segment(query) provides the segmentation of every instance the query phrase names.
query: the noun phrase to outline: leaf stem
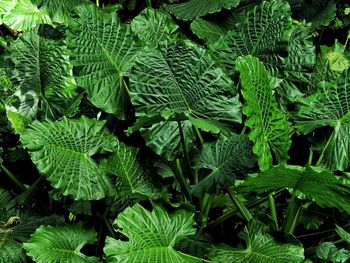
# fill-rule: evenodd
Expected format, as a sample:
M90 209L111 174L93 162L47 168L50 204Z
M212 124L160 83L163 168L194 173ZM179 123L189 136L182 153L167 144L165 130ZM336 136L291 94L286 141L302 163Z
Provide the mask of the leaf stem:
M130 94L130 91L128 86L123 76L122 79L122 80L125 88L128 94Z
M96 6L99 7L99 0L96 0Z
M198 239L202 233L204 229L207 225L207 223L209 219L208 217L210 209L212 204L213 196L207 193L205 193L202 200L201 207L202 220L200 228L197 233L196 238Z
M175 177L179 184L183 194L188 201L192 201L192 199L190 191L190 187L186 179L183 174L177 166L175 162L168 162L168 164L172 170L175 176Z
M274 193L270 193L268 196L268 198L270 209L271 216L273 220L275 225L274 224L275 230L278 230L279 229L278 222L276 207L274 196Z
M244 219L248 222L252 220L253 218L253 217L249 211L246 207L239 199L236 194L233 190L228 188L227 191L231 199L235 205L242 215Z
M321 154L316 164L316 166L320 165L323 159L325 150L326 150L332 138L334 133L332 131L332 133L327 142L321 153Z
M25 191L27 189L22 182L15 177L15 175L2 164L1 163L0 167L13 183L15 183L21 190Z
M178 124L180 136L182 146L184 155L185 163L186 172L190 180L190 183L193 184L195 183L195 178L192 172L192 171L188 154L186 145L185 140L184 134L181 121L177 120Z
M109 221L106 217L107 216L102 217L104 218L105 225L106 225L109 231L113 238L116 238L115 232L111 225Z
M303 203L303 201L293 196L288 206L286 216L284 220L282 228L284 232L289 234L293 234L298 223L299 217L300 217L300 213L302 209Z
M309 154L308 165L312 165L313 157L313 151L311 147L308 149L310 150Z
M197 135L202 146L204 144L204 140L199 129L197 129L199 128L193 125L195 129Z

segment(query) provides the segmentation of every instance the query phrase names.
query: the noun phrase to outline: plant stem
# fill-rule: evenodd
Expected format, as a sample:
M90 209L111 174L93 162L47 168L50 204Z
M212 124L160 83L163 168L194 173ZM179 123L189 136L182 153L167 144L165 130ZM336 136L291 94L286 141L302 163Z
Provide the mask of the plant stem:
M327 142L321 153L321 154L316 164L316 166L320 165L320 163L321 163L324 156L324 153L328 146L332 138L334 133L332 133Z
M309 155L308 164L311 165L312 165L313 157L313 151L311 147L310 147L309 151L310 149Z
M182 127L181 121L177 121L178 123L179 130L181 142L183 150L185 162L186 173L187 173L189 180L190 178L190 183L193 184L195 183L195 179L193 174L192 171L190 163L189 158L185 141L184 133Z
M205 193L202 200L201 207L202 220L200 228L197 233L196 238L198 239L206 226L207 226L209 212L211 207L213 198L211 194Z
M130 93L129 87L128 86L124 78L122 76L122 80L125 88L128 94ZM98 1L99 0L97 0L97 1Z
M286 216L284 220L282 228L284 232L289 234L293 234L299 219L301 210L302 210L303 201L293 196L291 201L289 203L287 210Z
M274 224L275 230L279 230L277 214L275 201L274 197L274 193L270 193L268 196L268 198L270 209L271 216L273 220L275 225Z
M104 218L104 221L109 231L113 238L116 238L115 232L111 225L109 221L106 217L107 216L102 217Z
M13 173L9 170L2 164L1 163L0 167L13 183L15 183L21 190L25 191L27 189L22 182L17 179Z
M168 162L168 163L174 174L176 179L177 180L184 195L187 201L192 201L192 199L190 191L190 187L186 179L183 174L174 162Z
M193 125L195 129L197 135L202 146L204 144L204 140L199 129L195 126Z
M99 7L99 0L96 0L96 6Z
M241 135L245 134L247 128L248 127L244 125L244 126L241 132Z
M244 219L248 222L252 220L253 218L253 217L249 211L243 203L237 198L236 194L233 190L229 189L227 189L227 191L231 199L235 205L242 215Z

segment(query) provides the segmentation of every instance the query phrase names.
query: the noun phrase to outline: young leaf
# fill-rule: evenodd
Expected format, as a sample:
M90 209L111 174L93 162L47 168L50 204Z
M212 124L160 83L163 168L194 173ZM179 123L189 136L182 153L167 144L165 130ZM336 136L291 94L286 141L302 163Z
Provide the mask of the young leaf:
M241 0L190 0L183 3L168 5L167 10L181 20L189 20L209 14L221 11L224 8L229 9L238 6Z
M195 222L191 213L183 210L178 210L171 214L167 213L165 209L159 206L155 206L152 212L149 211L137 204L132 207L128 207L121 213L118 216L114 223L122 230L119 231L128 238L128 241L116 240L107 236L106 244L104 251L107 257L108 262L112 262L163 263L199 263L203 261L200 259L177 251L173 248L175 243L187 237L195 234L195 230L193 226Z
M336 226L336 231L339 236L346 242L349 244L350 244L350 233L349 233L346 231L341 227L337 225Z
M92 158L95 154L108 152L112 152L118 143L117 139L113 135L108 132L104 126L104 122L95 120L83 116L77 120L72 120L65 118L59 121L54 122L50 121L42 122L36 121L20 136L24 147L28 149L30 156L40 172L45 175L52 185L60 190L65 195L70 195L77 200L94 200L101 199L113 192L113 188L109 179L100 169L96 161Z
M174 23L169 15L160 11L154 9L146 8L136 17L132 20L131 27L132 31L143 41L147 44L151 46L156 46L160 43L169 40L175 40L178 36L178 32L179 27Z
M240 73L240 77L242 85L242 94L245 100L245 104L243 108L243 112L248 117L244 125L250 128L249 138L254 142L253 151L258 157L258 162L259 166L262 171L268 169L272 164L272 156L271 151L273 151L278 162L286 161L289 157L288 152L291 142L289 138L289 127L285 116L278 108L277 102L273 95L273 89L275 86L274 80L270 77L263 64L256 58L250 55L237 60L236 68Z
M234 73L235 63L236 59L240 56L249 55L249 54L259 58L265 63L270 64L282 63L278 57L278 55L280 48L280 44L288 39L288 35L291 27L290 8L287 2L276 0L267 2L267 1L262 2L259 6L255 6L252 10L248 11L241 23L237 24L234 30L230 31L219 39L217 42L209 45L215 56L220 62L230 73Z
M124 77L129 75L129 71L139 48L135 42L129 26L121 23L119 19L115 13L108 13L98 9L93 5L88 4L76 6L76 11L79 16L79 19L70 20L67 36L67 41L70 58L74 66L74 70L78 84L85 89L91 102L97 107L114 114L121 118L125 118L124 112L127 101L127 96Z
M16 41L12 42L7 52L7 58L13 62L14 68L8 68L8 74L11 78L15 91L10 100L8 108L12 111L18 113L26 118L33 119L40 116L55 119L64 115L69 115L75 112L78 106L79 101L79 97L76 90L77 87L72 75L72 67L69 62L66 45L63 40L52 40L38 35L36 30L30 30L19 37Z
M272 263L270 262L279 263L301 263L304 259L304 251L303 247L294 244L282 243L277 242L269 235L263 232L262 228L252 225L250 225L245 227L243 231L240 235L246 242L246 249L234 248L224 246L213 248L209 253L209 257L213 263L225 262L246 263Z
M248 169L253 167L256 161L252 152L252 145L247 136L233 134L228 138L220 139L214 143L209 143L204 145L202 150L195 160L194 163L194 168L199 169L209 169L210 174L208 175L192 188L194 193L201 196L204 193L219 194L222 189L230 186L234 181L237 174L243 173Z
M305 168L300 167L290 168L280 165L281 166L274 167L260 174L256 177L248 177L245 181L239 188L239 192L254 192L259 193L277 190L284 187L293 188L295 193L301 192L309 199L315 201L320 207L334 207L347 212L350 213L350 205L348 201L350 197L350 187L344 184L338 179L336 178L334 174L326 170L319 172L315 171L312 167L308 166Z
M31 257L36 263L57 262L85 263L99 262L98 258L94 257L89 257L80 252L84 245L93 243L97 241L96 235L95 231L83 228L81 225L66 225L58 227L46 226L42 226L35 231L35 232L27 242L23 244L23 247L26 251L27 255Z

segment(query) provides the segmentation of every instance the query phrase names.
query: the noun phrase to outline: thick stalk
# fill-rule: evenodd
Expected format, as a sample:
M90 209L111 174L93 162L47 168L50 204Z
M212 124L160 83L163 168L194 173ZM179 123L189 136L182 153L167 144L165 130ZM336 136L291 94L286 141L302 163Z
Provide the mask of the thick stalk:
M99 7L99 0L96 0L96 6Z
M190 191L190 187L186 179L183 174L177 166L175 162L168 162L168 163L174 174L176 179L177 180L184 195L187 201L192 201L192 199Z
M320 165L323 159L325 150L326 150L333 136L333 133L332 133L327 142L321 153L321 154L316 164L316 166Z
M272 193L268 195L268 199L269 203L271 218L273 219L274 223L275 230L278 230L279 229L278 222L276 207L274 196L274 193Z
M303 201L295 197L292 197L292 199L289 204L287 209L286 216L284 220L282 228L284 232L289 234L293 234L298 223L300 215L300 213L302 209Z
M199 238L202 233L204 229L207 225L209 212L211 207L213 198L211 194L205 193L205 195L203 197L201 205L201 210L202 220L200 228L196 235L197 239Z
M233 190L229 189L227 189L227 191L231 199L243 217L247 222L251 221L253 218L253 217L249 211L243 203L237 198L236 194Z
M0 167L13 183L15 183L21 190L25 191L27 189L22 182L17 179L13 173L9 170L2 164L1 163Z
M184 155L185 167L186 174L187 174L191 184L194 184L195 182L195 178L192 172L192 171L189 158L185 141L184 133L182 128L181 121L178 121L178 124L180 136L182 146Z

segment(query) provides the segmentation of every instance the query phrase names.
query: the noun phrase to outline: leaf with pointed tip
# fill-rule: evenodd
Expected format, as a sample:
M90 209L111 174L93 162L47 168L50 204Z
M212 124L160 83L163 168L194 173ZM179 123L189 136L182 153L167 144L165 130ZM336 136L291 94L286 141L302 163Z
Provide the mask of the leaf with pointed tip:
M113 151L118 142L116 138L104 127L104 122L91 119L83 116L79 119L73 120L64 117L62 120L54 122L50 121L43 122L35 121L21 136L21 140L24 147L28 149L30 155L34 163L42 174L47 177L51 184L65 195L70 195L77 200L96 200L101 199L113 192L113 188L109 179L100 169L96 161L92 158L95 154L109 152Z
M285 115L279 109L275 98L273 95L273 90L276 85L275 81L270 77L263 64L255 57L250 55L238 59L236 63L236 67L239 72L242 85L242 94L245 100L243 111L247 118L245 125L251 129L249 133L249 138L254 142L253 151L258 157L258 163L261 170L267 170L272 164L272 156L271 151L273 151L278 162L286 161L289 158L288 153L291 142L289 138L289 127Z
M198 17L205 16L205 15L221 11L223 8L230 9L239 5L240 0L190 0L183 3L173 4L166 7L169 12L175 15L177 19L184 20L191 20Z
M348 261L350 258L350 254L348 250L342 249L339 250L332 242L323 242L317 247L316 252L317 257L324 260L328 262L341 263L349 262Z
M89 4L80 5L75 8L79 18L70 20L67 36L67 41L70 59L74 67L75 78L79 85L85 89L88 95L89 100L97 107L109 113L112 113L123 119L125 118L125 111L128 99L125 89L124 77L129 75L130 68L139 49L139 45L135 41L129 25L122 24L118 17L115 13L104 12L93 5Z
M200 153L194 161L194 168L199 169L207 169L211 172L194 186L193 191L196 195L202 196L204 193L217 194L224 188L230 187L234 181L237 175L243 173L254 166L256 162L254 154L252 152L252 145L247 136L233 134L229 138L219 139L217 142L213 143L204 144L203 148Z
M79 251L87 244L95 243L97 240L95 231L83 228L81 225L66 225L64 226L55 227L49 226L43 226L39 227L27 242L23 244L23 247L26 251L27 255L31 257L36 263L57 262L85 263L100 262L97 257L88 257Z
M272 168L259 174L257 177L248 177L243 184L239 186L238 191L247 193L248 192L254 192L259 193L277 190L284 187L290 188L294 189L294 193L302 192L308 199L313 200L321 207L335 207L350 214L350 205L348 201L350 197L350 186L344 184L331 172L327 170L318 171L308 165L306 168L297 166L295 167L286 167L281 165Z
M114 223L121 229L120 232L128 238L128 241L116 240L107 236L106 244L104 250L108 262L112 262L159 263L198 263L203 261L198 258L196 258L177 251L173 248L175 243L187 237L195 234L195 230L193 226L195 222L191 213L183 210L178 210L171 214L167 213L165 209L159 206L154 206L154 210L151 212L147 210L137 203L134 207L129 207L120 213Z
M224 35L226 31L221 27L217 24L210 21L205 20L201 18L196 18L191 24L191 31L201 39L209 43L213 43L217 41L217 39Z
M152 46L156 46L160 43L166 41L173 40L177 39L178 35L178 31L179 27L174 23L169 15L161 11L149 8L146 8L136 17L133 20L131 24L131 28L136 35L144 42L148 45Z
M343 240L349 244L350 244L350 233L346 231L346 230L341 227L337 225L336 226L336 231L337 233L342 239Z

